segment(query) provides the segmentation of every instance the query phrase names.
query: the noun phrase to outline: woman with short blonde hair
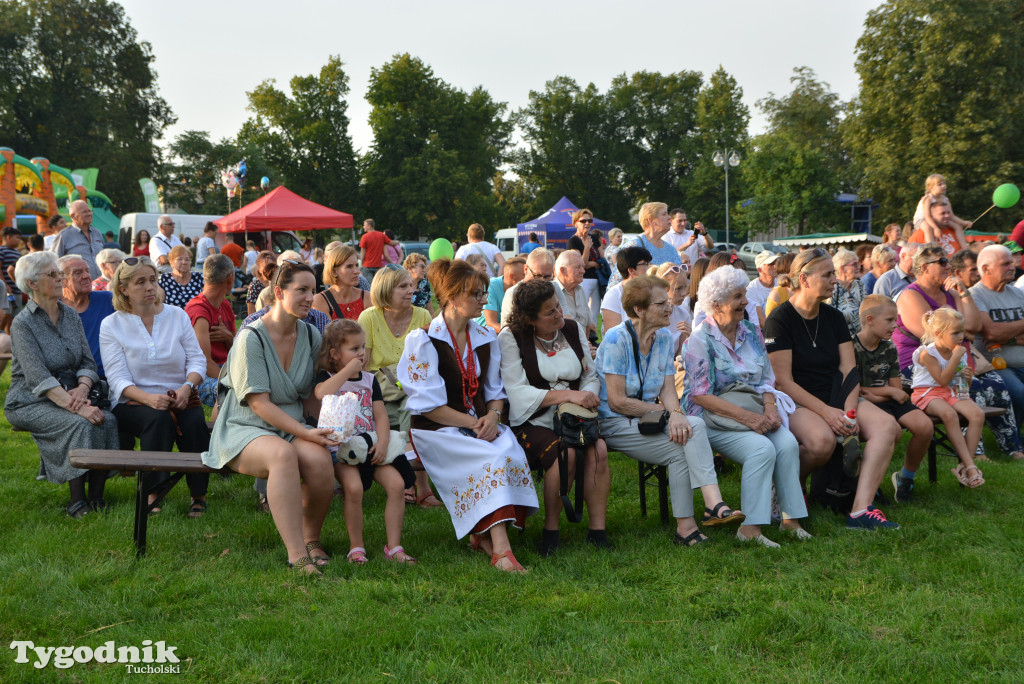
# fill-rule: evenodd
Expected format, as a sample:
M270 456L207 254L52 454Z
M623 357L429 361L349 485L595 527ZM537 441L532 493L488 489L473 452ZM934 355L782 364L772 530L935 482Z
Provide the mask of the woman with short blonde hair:
M204 282L202 273L191 273L192 257L191 251L183 245L177 245L168 252L168 260L172 270L159 275L159 284L165 294L166 303L183 309L190 300L202 292Z

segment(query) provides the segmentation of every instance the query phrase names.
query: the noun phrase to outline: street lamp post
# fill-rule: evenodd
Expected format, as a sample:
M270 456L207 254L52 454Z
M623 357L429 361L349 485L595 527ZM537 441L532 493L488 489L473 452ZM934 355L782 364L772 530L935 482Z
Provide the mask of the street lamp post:
M730 227L729 218L730 214L729 207L729 167L734 167L738 166L740 162L740 158L735 150L731 151L727 149L723 151L715 151L712 160L715 166L725 168L725 193L726 215L726 243L730 243Z

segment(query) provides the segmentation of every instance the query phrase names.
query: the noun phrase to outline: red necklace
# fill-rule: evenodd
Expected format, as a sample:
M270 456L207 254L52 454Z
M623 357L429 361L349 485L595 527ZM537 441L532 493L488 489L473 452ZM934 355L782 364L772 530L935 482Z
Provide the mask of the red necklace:
M442 314L442 319L449 334L462 378L463 390L463 400L466 411L470 411L479 387L479 381L477 377L471 337L468 326L466 332L466 344L467 364L463 363L462 355L459 351L456 338L448 325L446 318Z

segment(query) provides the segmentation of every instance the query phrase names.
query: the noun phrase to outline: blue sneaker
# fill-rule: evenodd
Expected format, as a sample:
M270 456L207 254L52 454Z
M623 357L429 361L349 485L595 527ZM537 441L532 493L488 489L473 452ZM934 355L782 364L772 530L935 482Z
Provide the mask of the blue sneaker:
M883 529L900 529L898 524L887 520L882 512L873 506L869 506L865 513L855 518L847 514L846 523L847 530L872 531Z
M899 471L894 471L891 477L891 481L894 488L894 500L898 503L908 503L912 501L913 497L912 491L914 486L914 481L902 478Z

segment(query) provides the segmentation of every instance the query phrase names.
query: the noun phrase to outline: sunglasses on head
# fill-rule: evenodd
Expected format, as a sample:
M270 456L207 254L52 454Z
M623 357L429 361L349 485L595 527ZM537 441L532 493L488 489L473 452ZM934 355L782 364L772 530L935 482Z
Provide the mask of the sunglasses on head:
M303 262L291 259L284 259L279 263L284 264L291 264L296 266L304 264ZM280 279L284 267L279 266L277 273L274 280L274 286L276 286Z
M690 269L688 264L681 264L679 265L674 265L666 270L666 274L677 274L681 272L689 272Z
M383 268L386 270L396 271L397 270L403 270L401 266L391 263L387 263Z

